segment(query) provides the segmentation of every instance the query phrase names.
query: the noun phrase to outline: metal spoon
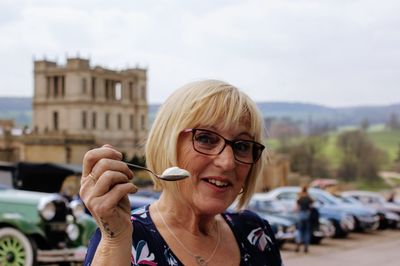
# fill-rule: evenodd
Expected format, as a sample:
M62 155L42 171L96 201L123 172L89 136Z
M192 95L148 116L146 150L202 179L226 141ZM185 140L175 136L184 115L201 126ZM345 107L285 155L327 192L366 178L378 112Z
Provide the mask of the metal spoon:
M147 171L154 175L156 177L162 180L169 181L176 181L184 179L190 176L189 172L183 169L176 167L167 168L163 173L162 175L155 174L154 172L147 168L137 165L129 163L126 163L128 167L132 170L136 170L138 169Z

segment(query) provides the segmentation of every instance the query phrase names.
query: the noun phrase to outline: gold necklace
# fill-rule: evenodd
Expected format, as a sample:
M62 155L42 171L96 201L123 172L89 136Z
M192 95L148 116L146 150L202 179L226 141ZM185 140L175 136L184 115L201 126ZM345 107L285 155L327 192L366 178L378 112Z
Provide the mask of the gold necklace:
M185 247L185 246L178 238L166 222L160 211L159 210L158 205L156 202L155 207L164 225L180 246L189 254L193 257L195 258L197 265L202 266L207 266L214 256L219 246L220 240L220 233L218 223L217 221L217 230L218 238L217 243L211 255L208 259L206 259L199 255L197 255L192 252Z

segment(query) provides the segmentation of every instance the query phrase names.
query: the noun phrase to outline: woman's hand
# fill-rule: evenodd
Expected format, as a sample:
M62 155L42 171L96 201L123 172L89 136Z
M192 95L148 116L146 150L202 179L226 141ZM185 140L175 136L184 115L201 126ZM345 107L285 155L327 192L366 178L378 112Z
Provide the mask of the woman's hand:
M114 243L130 241L133 230L130 219L130 205L127 193L133 193L138 190L130 181L133 177L133 173L122 160L122 154L116 150L110 145L105 145L89 151L85 155L83 161L83 167L81 183L80 196L83 201L97 222L102 233L102 240L108 242Z

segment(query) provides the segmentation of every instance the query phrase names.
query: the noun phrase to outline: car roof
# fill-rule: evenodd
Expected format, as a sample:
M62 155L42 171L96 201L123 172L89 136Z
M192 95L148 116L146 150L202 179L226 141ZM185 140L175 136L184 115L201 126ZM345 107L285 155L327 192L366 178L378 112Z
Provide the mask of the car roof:
M276 195L286 191L293 192L297 192L301 189L299 187L291 186L287 186L283 187L279 187L272 190L268 192L263 192L255 193L253 196L253 198L258 199L271 199L275 197Z
M299 192L301 188L297 186L285 186L283 187L279 187L272 190L268 192L263 192L255 193L253 196L254 199L262 200L266 200L275 198L278 194L280 194L284 192L292 192L297 193ZM323 194L325 193L330 194L330 193L324 190L317 188L308 188L309 193L318 193Z
M351 191L345 191L341 193L344 196L349 196L353 195L366 196L381 197L383 196L376 192L366 191L362 191L355 190Z

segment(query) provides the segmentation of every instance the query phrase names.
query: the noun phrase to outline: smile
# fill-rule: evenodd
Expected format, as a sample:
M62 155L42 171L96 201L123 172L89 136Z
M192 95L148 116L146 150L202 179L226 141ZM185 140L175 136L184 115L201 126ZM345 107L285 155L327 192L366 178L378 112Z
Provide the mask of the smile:
M219 180L213 179L205 179L206 182L207 180L207 182L212 184L218 187L227 187L229 184L227 182L223 182Z

